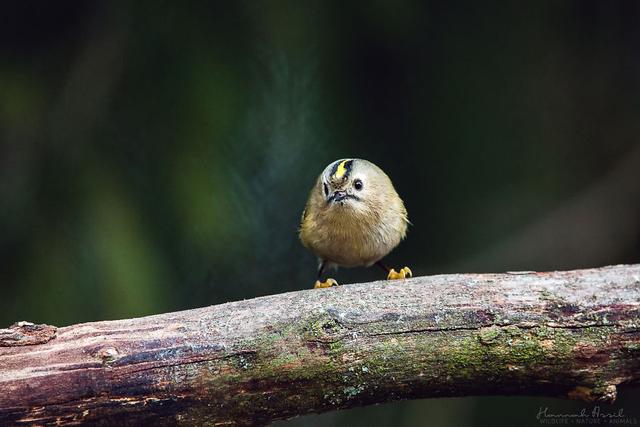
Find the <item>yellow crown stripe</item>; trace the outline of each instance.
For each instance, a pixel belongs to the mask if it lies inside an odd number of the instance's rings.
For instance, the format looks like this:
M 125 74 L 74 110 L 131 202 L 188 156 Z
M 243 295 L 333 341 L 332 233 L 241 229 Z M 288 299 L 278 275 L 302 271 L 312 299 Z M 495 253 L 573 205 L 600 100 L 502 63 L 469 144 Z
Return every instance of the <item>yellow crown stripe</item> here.
M 345 159 L 347 160 L 344 160 L 339 164 L 334 176 L 339 179 L 343 177 L 347 172 L 347 168 L 345 167 L 346 163 L 350 161 L 350 159 Z

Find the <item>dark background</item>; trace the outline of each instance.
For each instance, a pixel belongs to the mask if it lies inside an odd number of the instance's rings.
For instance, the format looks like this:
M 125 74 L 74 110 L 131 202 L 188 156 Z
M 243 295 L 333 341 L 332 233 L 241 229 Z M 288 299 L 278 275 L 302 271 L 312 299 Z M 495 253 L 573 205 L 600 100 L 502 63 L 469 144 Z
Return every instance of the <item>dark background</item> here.
M 43 2 L 2 2 L 0 13 L 0 327 L 22 320 L 61 325 L 94 320 L 124 318 L 196 307 L 310 287 L 315 279 L 316 260 L 298 243 L 296 231 L 302 208 L 315 178 L 329 162 L 342 157 L 362 157 L 377 163 L 391 176 L 414 222 L 407 239 L 387 260 L 394 266 L 410 265 L 415 274 L 564 269 L 637 262 L 640 256 L 640 3 L 588 1 L 482 2 L 337 2 Z M 414 401 L 301 418 L 282 425 L 539 425 L 535 417 L 541 404 L 553 411 L 581 409 L 585 404 L 537 398 L 465 398 Z M 341 270 L 335 278 L 343 282 L 381 279 L 379 270 Z M 622 393 L 621 405 L 633 415 L 633 394 Z

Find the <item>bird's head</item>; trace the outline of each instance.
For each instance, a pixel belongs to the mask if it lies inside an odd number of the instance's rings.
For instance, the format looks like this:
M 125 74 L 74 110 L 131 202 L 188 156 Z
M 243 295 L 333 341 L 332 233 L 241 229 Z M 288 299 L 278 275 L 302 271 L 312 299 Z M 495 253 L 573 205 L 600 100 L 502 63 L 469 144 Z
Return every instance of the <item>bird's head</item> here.
M 371 162 L 361 159 L 340 159 L 328 165 L 320 176 L 317 189 L 323 199 L 326 209 L 348 209 L 363 212 L 374 211 L 385 204 L 385 200 L 389 197 L 397 196 L 390 180 L 384 172 Z

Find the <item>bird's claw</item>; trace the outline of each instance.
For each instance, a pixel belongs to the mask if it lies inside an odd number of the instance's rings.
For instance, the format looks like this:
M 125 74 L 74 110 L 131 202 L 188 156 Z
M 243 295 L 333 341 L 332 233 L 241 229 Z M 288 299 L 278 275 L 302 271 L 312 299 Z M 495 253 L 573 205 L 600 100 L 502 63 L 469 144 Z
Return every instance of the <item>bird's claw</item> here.
M 389 270 L 387 280 L 392 280 L 410 278 L 412 277 L 412 272 L 410 268 L 405 266 L 406 267 L 402 268 L 399 272 L 396 272 L 393 268 Z
M 318 280 L 315 282 L 314 287 L 315 289 L 322 288 L 327 288 L 331 287 L 338 286 L 338 284 L 336 280 L 332 278 L 329 278 L 323 282 L 321 282 Z

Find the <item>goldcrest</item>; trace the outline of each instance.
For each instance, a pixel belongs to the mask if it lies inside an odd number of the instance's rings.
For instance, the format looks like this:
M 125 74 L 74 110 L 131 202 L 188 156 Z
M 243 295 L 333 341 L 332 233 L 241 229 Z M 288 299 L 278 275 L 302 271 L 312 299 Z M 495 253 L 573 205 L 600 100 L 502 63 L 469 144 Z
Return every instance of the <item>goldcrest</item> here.
M 404 204 L 394 188 L 390 179 L 378 166 L 366 160 L 360 159 L 341 159 L 329 164 L 320 175 L 310 193 L 301 221 L 299 233 L 302 244 L 319 258 L 318 276 L 314 288 L 337 286 L 337 281 L 331 278 L 322 281 L 325 271 L 332 267 L 367 267 L 376 264 L 386 271 L 388 279 L 401 279 L 412 276 L 411 270 L 406 266 L 398 272 L 385 266 L 381 260 L 405 238 L 409 222 Z

